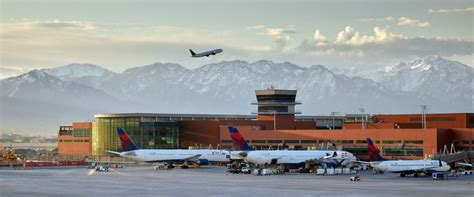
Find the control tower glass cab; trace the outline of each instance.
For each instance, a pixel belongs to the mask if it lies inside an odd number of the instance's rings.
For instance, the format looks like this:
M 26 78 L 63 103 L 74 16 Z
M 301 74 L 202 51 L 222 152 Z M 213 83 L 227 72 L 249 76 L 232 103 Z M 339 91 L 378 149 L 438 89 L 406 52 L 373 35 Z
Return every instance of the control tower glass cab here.
M 258 110 L 256 113 L 258 116 L 258 120 L 271 121 L 275 122 L 272 129 L 295 129 L 295 120 L 294 115 L 302 113 L 295 110 L 295 106 L 302 103 L 296 101 L 296 95 L 297 91 L 295 90 L 269 89 L 264 90 L 255 90 L 256 94 L 257 102 L 252 104 L 258 106 Z

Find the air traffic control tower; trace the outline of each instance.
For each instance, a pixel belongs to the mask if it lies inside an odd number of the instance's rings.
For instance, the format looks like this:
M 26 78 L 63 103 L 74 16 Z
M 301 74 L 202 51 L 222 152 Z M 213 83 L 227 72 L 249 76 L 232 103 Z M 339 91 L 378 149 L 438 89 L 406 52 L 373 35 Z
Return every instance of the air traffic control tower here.
M 255 90 L 256 94 L 257 102 L 252 104 L 258 106 L 258 110 L 256 113 L 258 116 L 258 120 L 269 121 L 273 121 L 274 123 L 272 129 L 277 130 L 291 129 L 295 129 L 295 114 L 301 114 L 295 110 L 295 106 L 302 103 L 295 100 L 297 91 L 295 90 L 269 89 L 264 90 Z

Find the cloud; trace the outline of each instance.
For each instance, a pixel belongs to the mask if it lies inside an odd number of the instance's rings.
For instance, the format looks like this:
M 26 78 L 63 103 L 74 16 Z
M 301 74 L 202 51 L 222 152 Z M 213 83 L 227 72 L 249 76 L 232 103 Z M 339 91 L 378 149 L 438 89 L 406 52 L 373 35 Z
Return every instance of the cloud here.
M 374 30 L 374 35 L 363 35 L 358 32 L 357 32 L 350 26 L 346 26 L 344 30 L 338 33 L 337 37 L 334 43 L 337 44 L 358 45 L 360 45 L 372 43 L 382 43 L 391 41 L 395 39 L 403 37 L 401 35 L 397 35 L 379 27 L 374 27 L 373 32 Z
M 267 28 L 266 30 L 266 34 L 270 36 L 280 36 L 284 34 L 295 34 L 296 32 L 296 30 L 291 28 Z
M 327 43 L 327 37 L 323 36 L 320 32 L 319 30 L 316 30 L 314 34 L 313 38 L 316 43 L 316 45 L 320 46 L 328 44 Z
M 387 17 L 383 18 L 369 18 L 359 19 L 359 21 L 368 22 L 378 22 L 391 21 L 395 21 L 396 18 L 394 17 Z
M 474 7 L 470 7 L 466 8 L 452 9 L 436 9 L 438 10 L 431 9 L 427 10 L 431 13 L 460 13 L 464 12 L 467 13 L 474 12 Z
M 0 23 L 0 66 L 6 66 L 20 68 L 41 68 L 66 64 L 76 62 L 87 62 L 105 65 L 114 65 L 118 67 L 110 69 L 115 70 L 120 69 L 126 66 L 151 63 L 159 60 L 183 63 L 187 63 L 189 54 L 188 49 L 192 48 L 198 51 L 219 47 L 230 53 L 231 51 L 241 57 L 247 56 L 254 48 L 245 48 L 233 43 L 231 38 L 232 32 L 224 30 L 214 30 L 184 27 L 164 26 L 147 26 L 123 25 L 119 27 L 108 24 L 100 24 L 84 21 L 14 21 L 6 23 Z M 192 66 L 211 60 L 195 60 L 185 65 Z M 228 57 L 225 53 L 219 57 Z
M 250 26 L 246 28 L 249 30 L 256 31 L 257 34 L 261 35 L 265 35 L 270 37 L 273 39 L 269 48 L 274 51 L 278 51 L 279 52 L 283 51 L 287 49 L 289 44 L 292 39 L 291 35 L 295 34 L 297 33 L 296 29 L 292 26 L 291 25 L 284 27 L 269 27 L 265 25 L 257 25 L 255 26 Z
M 418 20 L 407 18 L 409 17 L 400 17 L 398 20 L 398 21 L 397 25 L 402 26 L 408 25 L 409 26 L 425 27 L 429 27 L 431 24 L 428 22 L 423 22 Z
M 273 51 L 278 51 L 280 52 L 284 50 L 285 50 L 289 43 L 291 39 L 289 35 L 283 35 L 281 36 L 277 36 L 272 42 L 271 49 L 275 50 Z
M 363 35 L 350 26 L 346 26 L 344 30 L 339 32 L 335 40 L 325 40 L 324 45 L 321 45 L 321 38 L 315 35 L 312 39 L 304 40 L 295 50 L 312 56 L 339 57 L 351 58 L 351 57 L 364 59 L 372 62 L 395 59 L 403 59 L 415 57 L 421 57 L 435 54 L 443 56 L 455 56 L 472 55 L 474 52 L 472 48 L 474 42 L 465 40 L 457 39 L 432 38 L 418 37 L 411 38 L 398 34 L 396 34 L 380 27 L 373 27 L 373 35 Z M 317 30 L 318 35 L 322 34 Z
M 256 26 L 251 26 L 247 27 L 247 29 L 252 30 L 258 30 L 263 29 L 267 26 L 265 25 L 254 25 Z
M 10 23 L 2 23 L 1 25 L 2 29 L 1 33 L 6 34 L 11 32 L 34 31 L 93 31 L 97 29 L 96 23 L 87 21 L 64 21 L 54 20 L 52 21 L 26 21 Z
M 430 22 L 413 19 L 406 17 L 399 17 L 399 18 L 388 16 L 390 17 L 378 18 L 369 18 L 359 19 L 359 21 L 366 22 L 384 22 L 395 23 L 396 21 L 396 25 L 401 26 L 406 26 L 423 27 L 427 27 L 431 26 Z

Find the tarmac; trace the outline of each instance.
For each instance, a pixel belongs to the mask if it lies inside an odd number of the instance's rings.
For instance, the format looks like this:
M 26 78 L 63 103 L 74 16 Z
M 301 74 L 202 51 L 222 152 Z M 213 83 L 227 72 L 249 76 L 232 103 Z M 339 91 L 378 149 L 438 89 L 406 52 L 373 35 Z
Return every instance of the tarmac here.
M 372 175 L 371 171 L 363 171 L 361 175 L 362 180 L 358 182 L 350 182 L 351 175 L 318 176 L 313 174 L 288 173 L 283 175 L 257 176 L 242 174 L 227 174 L 224 167 L 206 167 L 190 169 L 155 170 L 150 166 L 136 166 L 134 167 L 126 167 L 108 172 L 96 172 L 91 174 L 90 170 L 84 167 L 78 168 L 61 168 L 14 170 L 0 170 L 0 196 L 148 196 L 474 196 L 474 175 L 468 175 L 457 177 L 449 177 L 449 180 L 441 180 L 433 181 L 431 177 L 401 177 L 397 174 Z

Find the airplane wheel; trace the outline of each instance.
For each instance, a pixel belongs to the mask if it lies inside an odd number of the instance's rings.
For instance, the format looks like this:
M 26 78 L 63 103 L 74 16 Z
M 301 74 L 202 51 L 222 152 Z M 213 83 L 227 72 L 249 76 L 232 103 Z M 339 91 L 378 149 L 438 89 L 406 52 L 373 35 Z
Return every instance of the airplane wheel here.
M 419 175 L 420 174 L 416 173 L 415 172 L 414 177 L 419 177 Z
M 400 177 L 405 177 L 406 176 L 403 172 L 402 174 L 401 172 Z

